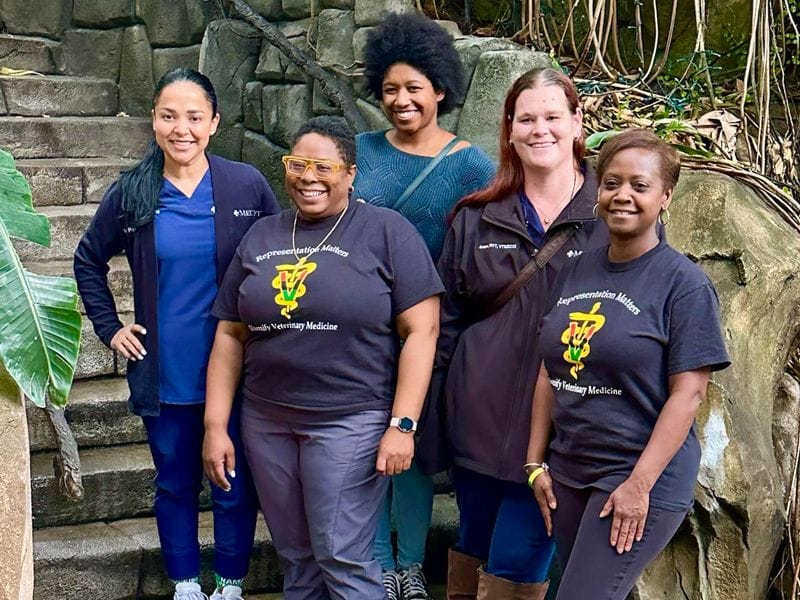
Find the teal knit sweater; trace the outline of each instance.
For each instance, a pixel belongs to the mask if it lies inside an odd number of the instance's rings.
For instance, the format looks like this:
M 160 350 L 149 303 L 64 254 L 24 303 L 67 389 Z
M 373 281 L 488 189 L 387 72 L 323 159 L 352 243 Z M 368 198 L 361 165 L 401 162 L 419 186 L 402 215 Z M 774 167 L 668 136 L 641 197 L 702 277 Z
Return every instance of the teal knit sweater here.
M 401 214 L 413 224 L 422 236 L 434 260 L 438 260 L 444 241 L 447 225 L 447 218 L 454 204 L 463 197 L 488 185 L 495 173 L 495 166 L 486 154 L 474 145 L 446 156 L 416 189 L 400 210 Z M 388 142 L 384 131 L 362 133 L 357 136 L 357 172 L 354 196 L 374 205 L 392 208 L 405 190 L 433 158 L 410 154 L 397 149 Z

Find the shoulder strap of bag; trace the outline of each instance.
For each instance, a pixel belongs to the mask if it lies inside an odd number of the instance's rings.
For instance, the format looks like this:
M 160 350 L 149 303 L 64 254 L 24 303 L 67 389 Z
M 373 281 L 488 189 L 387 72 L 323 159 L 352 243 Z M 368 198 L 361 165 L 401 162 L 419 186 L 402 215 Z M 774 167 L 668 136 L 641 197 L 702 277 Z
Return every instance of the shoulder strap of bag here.
M 493 300 L 487 308 L 484 314 L 485 318 L 495 313 L 501 308 L 525 286 L 539 270 L 545 266 L 549 261 L 563 246 L 574 233 L 581 227 L 578 223 L 569 227 L 565 227 L 554 234 L 524 267 L 520 271 L 517 275 Z
M 400 211 L 402 207 L 417 188 L 450 151 L 461 139 L 456 136 L 446 145 L 439 152 L 417 176 L 406 189 L 397 201 L 392 208 L 397 211 Z

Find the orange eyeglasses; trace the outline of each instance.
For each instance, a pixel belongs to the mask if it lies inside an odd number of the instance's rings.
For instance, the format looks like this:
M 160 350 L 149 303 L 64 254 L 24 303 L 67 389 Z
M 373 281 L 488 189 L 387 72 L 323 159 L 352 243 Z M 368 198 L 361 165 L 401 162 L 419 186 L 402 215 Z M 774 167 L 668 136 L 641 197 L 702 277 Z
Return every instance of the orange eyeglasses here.
M 287 174 L 296 177 L 302 177 L 310 167 L 318 178 L 322 180 L 332 178 L 336 172 L 346 166 L 342 163 L 338 163 L 326 160 L 314 159 L 290 155 L 286 155 L 281 158 Z

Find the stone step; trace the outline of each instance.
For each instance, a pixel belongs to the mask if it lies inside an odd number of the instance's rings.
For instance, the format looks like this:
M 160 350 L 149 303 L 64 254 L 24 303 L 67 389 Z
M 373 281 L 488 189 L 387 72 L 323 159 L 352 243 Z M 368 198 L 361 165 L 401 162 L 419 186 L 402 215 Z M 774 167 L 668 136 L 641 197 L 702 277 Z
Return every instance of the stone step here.
M 33 519 L 34 529 L 109 520 L 115 520 L 152 514 L 154 469 L 148 446 L 144 443 L 125 446 L 88 449 L 79 451 L 85 495 L 81 502 L 73 502 L 65 498 L 60 492 L 53 473 L 53 452 L 38 453 L 31 456 L 31 476 Z
M 109 263 L 108 280 L 109 286 L 116 301 L 116 308 L 119 313 L 131 313 L 134 309 L 133 304 L 132 277 L 128 266 L 127 259 L 123 256 L 118 256 L 111 259 Z M 27 261 L 24 267 L 33 272 L 41 275 L 60 276 L 73 278 L 73 263 L 71 259 L 45 262 Z M 82 302 L 79 298 L 79 311 L 85 315 L 85 310 Z
M 148 118 L 120 117 L 5 117 L 0 117 L 0 145 L 17 159 L 34 158 L 94 158 L 98 157 L 125 158 L 138 158 L 142 156 L 152 136 L 152 121 Z
M 65 58 L 62 43 L 44 38 L 18 35 L 0 34 L 0 66 L 16 69 L 30 70 L 45 74 L 56 73 L 63 73 L 65 69 Z
M 141 419 L 128 412 L 127 402 L 129 391 L 126 380 L 121 377 L 110 377 L 75 381 L 65 411 L 65 417 L 80 448 L 88 448 L 145 442 L 146 438 Z M 32 452 L 52 451 L 55 447 L 47 413 L 28 402 L 27 412 L 30 446 Z
M 107 189 L 119 177 L 120 173 L 136 164 L 136 159 L 92 158 L 82 159 L 57 158 L 53 159 L 22 159 L 16 161 L 16 167 L 25 175 L 32 189 L 33 202 L 35 206 L 68 205 L 87 203 L 98 203 Z
M 439 585 L 428 585 L 429 597 L 433 600 L 446 600 L 446 585 L 443 584 Z M 265 594 L 251 594 L 247 596 L 247 600 L 284 600 L 284 595 L 281 593 L 267 593 Z
M 14 244 L 23 262 L 38 262 L 71 260 L 78 243 L 97 209 L 97 204 L 82 204 L 73 206 L 47 206 L 39 208 L 38 212 L 47 216 L 50 222 L 51 238 L 51 244 L 49 248 L 25 241 L 16 240 Z
M 108 523 L 97 523 L 53 528 L 35 531 L 33 538 L 34 572 L 34 600 L 84 600 L 88 598 L 101 598 L 105 600 L 171 599 L 173 587 L 163 570 L 155 518 L 138 518 Z M 281 589 L 281 576 L 277 557 L 264 521 L 260 517 L 257 529 L 247 584 L 248 589 L 258 591 L 272 591 Z M 212 567 L 213 555 L 213 520 L 210 512 L 200 514 L 199 527 L 204 589 L 213 587 Z
M 74 379 L 82 379 L 101 376 L 121 375 L 125 373 L 125 360 L 119 357 L 101 342 L 94 332 L 90 321 L 84 316 L 82 320 L 82 335 L 80 351 L 76 367 Z M 126 259 L 121 256 L 111 258 L 108 279 L 110 288 L 115 297 L 118 313 L 123 323 L 134 322 L 133 305 L 132 282 Z M 70 259 L 46 261 L 25 261 L 25 267 L 30 271 L 40 274 L 72 277 L 72 262 L 70 249 Z M 27 248 L 33 245 L 15 242 L 16 245 Z M 79 309 L 83 314 L 84 308 L 79 298 Z
M 48 75 L 49 76 L 36 76 L 0 77 L 0 110 L 9 115 L 36 116 L 115 116 L 119 110 L 118 85 L 112 80 L 79 77 Z
M 172 587 L 162 569 L 155 521 L 151 518 L 139 518 L 122 521 L 34 530 L 33 549 L 35 565 L 34 600 L 83 600 L 87 598 L 101 598 L 105 600 L 170 599 Z M 447 549 L 455 542 L 458 518 L 454 498 L 441 495 L 435 497 L 432 523 L 427 545 L 425 571 L 430 581 L 439 585 L 446 580 Z M 272 546 L 268 530 L 260 517 L 246 588 L 252 592 L 267 592 L 266 596 L 247 596 L 253 600 L 257 598 L 280 598 L 281 578 L 277 557 Z M 211 572 L 213 531 L 211 515 L 203 512 L 200 517 L 200 534 L 204 575 L 203 586 L 208 591 L 212 586 Z M 444 598 L 440 585 L 437 589 L 440 598 Z

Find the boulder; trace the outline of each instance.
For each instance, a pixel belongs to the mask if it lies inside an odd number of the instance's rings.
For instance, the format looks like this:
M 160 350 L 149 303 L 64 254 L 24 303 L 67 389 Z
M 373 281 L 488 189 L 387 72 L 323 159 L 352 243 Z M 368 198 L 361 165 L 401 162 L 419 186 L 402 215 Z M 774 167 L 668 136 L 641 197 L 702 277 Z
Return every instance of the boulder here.
M 107 28 L 134 24 L 135 16 L 135 5 L 134 0 L 104 0 L 100 3 L 96 0 L 73 0 L 72 16 L 74 24 L 79 27 L 96 28 Z
M 454 41 L 454 45 L 461 60 L 465 76 L 465 82 L 468 89 L 480 56 L 485 52 L 505 50 L 510 51 L 522 51 L 523 47 L 511 41 L 500 38 L 488 38 L 469 36 L 465 36 Z
M 435 22 L 448 32 L 454 39 L 456 39 L 462 36 L 461 30 L 456 22 L 447 20 L 436 20 Z
M 118 81 L 119 77 L 123 33 L 124 29 L 118 28 L 107 30 L 83 29 L 71 29 L 64 32 L 63 42 L 67 74 L 81 76 L 87 76 Z
M 256 167 L 266 178 L 270 186 L 275 193 L 280 203 L 284 207 L 290 206 L 290 202 L 285 190 L 284 179 L 284 169 L 280 158 L 288 153 L 288 149 L 273 143 L 265 136 L 251 131 L 245 131 L 242 149 L 242 160 Z
M 200 43 L 192 46 L 169 48 L 158 48 L 153 50 L 152 62 L 153 80 L 157 83 L 163 75 L 170 70 L 176 68 L 187 68 L 198 69 L 200 52 Z
M 223 120 L 216 133 L 210 140 L 209 149 L 212 152 L 232 160 L 241 160 L 241 155 L 244 127 L 242 123 L 235 123 L 231 124 Z
M 355 62 L 363 63 L 364 59 L 364 54 L 367 42 L 367 37 L 374 27 L 359 27 L 354 33 L 352 37 L 353 54 Z
M 358 107 L 366 119 L 371 130 L 384 130 L 392 127 L 391 123 L 385 115 L 382 110 L 369 102 L 368 102 L 360 98 L 355 101 Z
M 290 18 L 295 19 L 299 19 L 308 17 L 312 14 L 318 14 L 320 8 L 319 4 L 319 0 L 282 0 L 282 8 L 284 13 Z
M 253 28 L 245 23 L 225 20 L 216 20 L 209 24 L 202 42 L 199 65 L 201 71 L 207 75 L 212 82 L 217 93 L 222 119 L 217 132 L 211 141 L 211 149 L 230 159 L 240 160 L 243 129 L 241 124 L 244 118 L 243 103 L 246 83 L 255 79 L 255 70 L 261 47 L 261 39 Z
M 264 39 L 261 49 L 257 65 L 255 71 L 255 77 L 264 82 L 282 82 L 284 78 L 284 72 L 285 68 L 284 61 L 286 60 L 279 49 Z
M 33 583 L 31 489 L 29 474 L 29 449 L 25 407 L 20 390 L 0 362 L 0 420 L 3 424 L 2 434 L 3 442 L 0 446 L 0 459 L 5 468 L 0 469 L 0 533 L 3 543 L 0 547 L 0 597 L 10 600 L 30 600 L 33 592 Z
M 353 10 L 326 9 L 320 12 L 318 23 L 317 52 L 317 62 L 323 66 L 337 66 L 346 68 L 352 65 L 354 60 L 353 36 L 356 30 Z
M 355 0 L 354 5 L 356 24 L 360 26 L 373 26 L 378 24 L 383 16 L 389 12 L 402 14 L 415 12 L 416 8 L 414 0 Z
M 311 85 L 289 85 L 281 86 L 265 85 L 263 89 L 262 100 L 264 126 L 266 135 L 274 143 L 281 146 L 288 147 L 291 139 L 297 130 L 312 116 L 311 107 Z
M 329 8 L 345 10 L 353 10 L 355 5 L 355 0 L 320 0 L 320 7 L 323 9 Z
M 518 77 L 532 68 L 550 66 L 550 59 L 547 54 L 525 50 L 518 51 L 492 51 L 483 53 L 479 59 L 464 104 L 459 120 L 457 134 L 461 137 L 480 147 L 496 160 L 498 151 L 497 133 L 502 113 L 502 105 L 508 89 Z
M 132 116 L 144 116 L 149 115 L 153 107 L 153 92 L 155 84 L 153 78 L 152 52 L 147 29 L 142 25 L 125 28 L 122 40 L 122 45 L 119 84 L 119 98 L 120 110 Z
M 794 455 L 797 448 L 797 382 L 787 381 L 787 357 L 797 352 L 800 308 L 800 238 L 747 187 L 724 175 L 684 170 L 671 207 L 672 218 L 666 230 L 671 243 L 699 264 L 712 279 L 720 298 L 722 324 L 733 366 L 715 375 L 696 425 L 703 452 L 694 511 L 669 547 L 648 570 L 638 586 L 639 599 L 690 598 L 701 600 L 750 600 L 766 598 L 776 554 L 785 530 L 786 448 Z M 783 386 L 786 391 L 776 397 L 775 390 Z
M 154 46 L 185 46 L 197 44 L 202 40 L 205 27 L 205 23 L 202 5 L 194 0 L 171 0 L 167 2 L 160 0 L 136 0 L 136 16 L 146 24 L 149 37 Z
M 245 90 L 244 115 L 244 124 L 245 128 L 259 132 L 263 131 L 262 98 L 262 94 L 263 84 L 256 81 L 246 83 Z
M 267 19 L 271 21 L 277 20 L 284 17 L 281 0 L 250 0 L 249 3 L 252 9 Z
M 72 2 L 61 0 L 38 0 L 34 2 L 27 0 L 0 0 L 0 20 L 4 25 L 5 32 L 29 35 L 39 35 L 54 38 L 59 38 L 64 30 L 69 26 L 72 15 Z
M 222 128 L 243 121 L 243 110 L 242 106 L 245 84 L 255 78 L 255 69 L 261 47 L 261 41 L 254 29 L 245 23 L 225 20 L 217 20 L 209 24 L 202 42 L 199 65 L 201 71 L 207 75 L 214 85 L 223 114 Z

